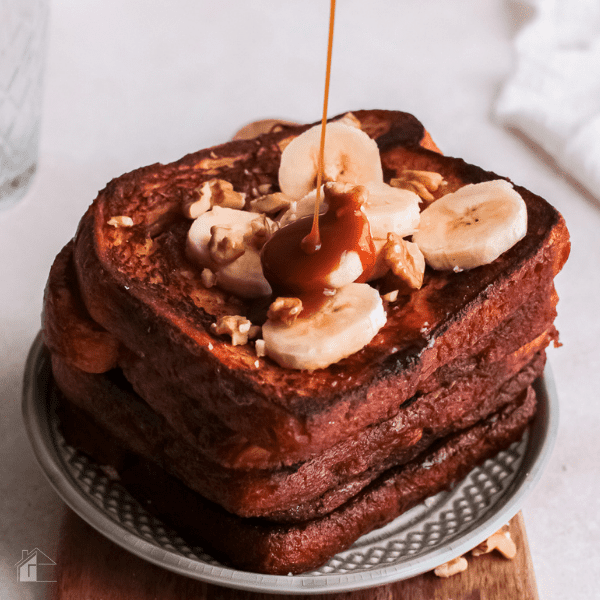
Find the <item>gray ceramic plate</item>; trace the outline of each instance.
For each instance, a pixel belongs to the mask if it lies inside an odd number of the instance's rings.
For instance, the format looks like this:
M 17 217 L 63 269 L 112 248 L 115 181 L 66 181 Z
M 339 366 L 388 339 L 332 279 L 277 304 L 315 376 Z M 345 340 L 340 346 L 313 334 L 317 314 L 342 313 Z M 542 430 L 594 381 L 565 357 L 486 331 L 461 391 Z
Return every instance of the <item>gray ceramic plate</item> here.
M 175 572 L 214 584 L 246 590 L 287 594 L 303 594 L 353 590 L 380 585 L 421 574 L 471 549 L 498 529 L 518 512 L 527 494 L 538 480 L 549 458 L 558 428 L 558 402 L 549 367 L 536 385 L 540 405 L 535 421 L 525 438 L 472 472 L 451 491 L 441 493 L 409 511 L 386 526 L 360 538 L 351 548 L 337 555 L 317 571 L 295 576 L 272 576 L 240 571 L 223 566 L 198 547 L 188 545 L 177 533 L 149 514 L 117 483 L 108 479 L 100 467 L 65 443 L 61 434 L 49 391 L 51 372 L 48 357 L 38 336 L 31 350 L 26 368 L 23 404 L 24 418 L 37 459 L 53 487 L 67 504 L 86 521 L 111 540 L 144 559 Z

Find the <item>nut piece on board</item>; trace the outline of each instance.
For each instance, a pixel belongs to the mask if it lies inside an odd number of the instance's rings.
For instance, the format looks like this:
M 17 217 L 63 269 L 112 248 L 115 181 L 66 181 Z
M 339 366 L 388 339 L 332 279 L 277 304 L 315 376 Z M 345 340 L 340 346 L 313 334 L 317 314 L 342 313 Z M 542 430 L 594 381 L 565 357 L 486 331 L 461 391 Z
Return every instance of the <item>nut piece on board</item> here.
M 478 556 L 489 553 L 495 549 L 499 551 L 505 558 L 512 559 L 516 556 L 517 549 L 515 544 L 511 537 L 510 532 L 504 528 L 502 528 L 473 549 L 472 552 L 473 556 Z
M 462 556 L 458 556 L 460 557 L 455 558 L 435 568 L 434 573 L 437 576 L 443 578 L 447 578 L 466 570 L 468 567 L 468 561 Z

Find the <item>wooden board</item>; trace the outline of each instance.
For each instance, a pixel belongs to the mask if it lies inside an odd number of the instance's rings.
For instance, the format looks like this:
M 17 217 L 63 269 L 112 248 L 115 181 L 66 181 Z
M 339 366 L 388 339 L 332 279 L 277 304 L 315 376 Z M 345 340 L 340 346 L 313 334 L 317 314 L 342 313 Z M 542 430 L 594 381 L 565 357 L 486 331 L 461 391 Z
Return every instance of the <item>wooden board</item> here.
M 56 570 L 56 583 L 49 584 L 49 599 L 54 600 L 179 600 L 191 598 L 202 600 L 277 600 L 283 596 L 237 591 L 200 582 L 175 574 L 151 564 L 122 549 L 95 531 L 71 511 L 66 509 L 61 528 Z M 499 600 L 538 600 L 534 574 L 521 512 L 510 521 L 510 533 L 518 548 L 517 556 L 509 561 L 496 552 L 475 558 L 468 555 L 469 567 L 466 571 L 447 579 L 441 579 L 429 572 L 409 580 L 361 591 L 299 597 L 304 598 L 335 600 Z

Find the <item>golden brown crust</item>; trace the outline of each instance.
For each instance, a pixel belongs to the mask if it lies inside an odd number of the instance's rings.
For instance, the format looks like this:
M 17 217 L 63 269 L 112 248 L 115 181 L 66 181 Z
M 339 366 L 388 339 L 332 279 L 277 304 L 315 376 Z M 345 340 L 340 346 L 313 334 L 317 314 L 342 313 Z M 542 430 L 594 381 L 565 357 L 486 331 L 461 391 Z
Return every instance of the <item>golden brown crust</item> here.
M 76 241 L 76 267 L 83 298 L 90 315 L 189 401 L 184 409 L 194 422 L 194 403 L 218 417 L 225 425 L 270 453 L 313 454 L 372 423 L 387 417 L 397 404 L 413 394 L 420 381 L 475 343 L 548 282 L 560 268 L 568 251 L 568 235 L 561 216 L 541 199 L 519 187 L 529 208 L 529 235 L 494 263 L 460 274 L 427 271 L 422 289 L 388 307 L 388 323 L 368 347 L 338 364 L 311 374 L 289 371 L 264 358 L 257 359 L 253 346 L 236 346 L 210 333 L 210 325 L 224 314 L 253 314 L 256 308 L 216 289 L 202 286 L 199 270 L 189 264 L 184 254 L 184 241 L 189 222 L 179 210 L 202 180 L 217 176 L 232 180 L 236 188 L 252 196 L 254 187 L 269 180 L 275 186 L 280 143 L 305 128 L 290 127 L 249 141 L 234 142 L 193 154 L 171 165 L 146 167 L 117 179 L 104 189 L 81 223 Z M 444 191 L 451 191 L 467 183 L 496 178 L 495 174 L 421 148 L 426 130 L 412 117 L 387 111 L 355 111 L 365 130 L 375 136 L 382 149 L 382 161 L 388 178 L 405 168 L 440 171 L 448 183 Z M 107 224 L 111 216 L 132 214 L 134 227 L 116 228 Z
M 163 415 L 180 436 L 188 440 L 206 457 L 225 467 L 242 468 L 268 468 L 294 464 L 308 459 L 316 455 L 314 449 L 284 454 L 268 451 L 225 426 L 217 416 L 202 410 L 200 406 L 194 407 L 199 417 L 191 420 L 186 408 L 191 400 L 182 401 L 183 393 L 162 378 L 140 357 L 123 347 L 120 354 L 120 364 L 140 395 L 159 413 Z M 469 349 L 468 357 L 456 359 L 434 372 L 432 376 L 420 382 L 417 391 L 422 392 L 435 390 L 438 386 L 451 384 L 457 373 L 501 360 L 548 329 L 555 317 L 557 297 L 552 284 L 548 287 L 541 287 L 520 307 L 499 326 Z M 77 282 L 69 268 L 68 251 L 70 244 L 61 254 L 50 273 L 49 286 L 65 300 L 72 293 L 71 305 L 77 305 Z M 82 314 L 72 314 L 67 309 L 55 317 L 68 324 L 76 320 L 81 328 L 86 325 Z M 92 334 L 98 326 L 87 315 L 87 324 Z M 202 429 L 194 425 L 197 419 L 203 422 Z
M 367 348 L 331 367 L 311 374 L 286 370 L 265 359 L 258 361 L 251 347 L 235 347 L 209 334 L 209 325 L 217 315 L 185 303 L 186 298 L 159 300 L 153 290 L 133 279 L 121 284 L 121 274 L 113 275 L 94 253 L 89 228 L 84 221 L 77 240 L 78 272 L 86 304 L 95 319 L 121 338 L 127 346 L 190 398 L 200 400 L 207 411 L 217 413 L 226 425 L 248 437 L 256 434 L 255 420 L 263 423 L 273 449 L 288 452 L 314 443 L 317 448 L 343 432 L 352 433 L 341 422 L 357 431 L 370 422 L 383 418 L 394 405 L 413 394 L 419 380 L 454 358 L 497 325 L 554 275 L 564 256 L 564 226 L 554 211 L 536 203 L 531 194 L 524 194 L 530 208 L 531 235 L 491 265 L 459 274 L 427 273 L 424 286 L 407 300 L 391 307 L 387 324 Z M 376 396 L 380 399 L 376 409 L 366 400 Z M 425 320 L 429 323 L 429 330 L 421 332 Z M 241 313 L 236 305 L 232 313 Z
M 71 240 L 57 256 L 51 269 L 45 292 L 44 305 L 44 341 L 50 350 L 62 356 L 75 367 L 89 373 L 103 373 L 117 366 L 119 343 L 115 337 L 91 319 L 80 297 L 72 260 L 73 243 Z
M 451 387 L 444 384 L 408 401 L 394 417 L 338 444 L 314 459 L 289 468 L 248 470 L 222 467 L 206 457 L 193 442 L 181 436 L 130 389 L 121 374 L 85 374 L 70 366 L 57 355 L 51 357 L 55 381 L 67 398 L 98 423 L 125 448 L 157 464 L 177 477 L 191 489 L 235 514 L 245 517 L 262 517 L 279 522 L 298 522 L 319 517 L 332 511 L 356 494 L 385 470 L 411 460 L 440 438 L 473 425 L 510 402 L 542 373 L 545 361 L 544 349 L 552 336 L 544 334 L 530 344 L 526 352 L 518 351 L 495 363 L 473 370 L 466 366 L 454 372 Z
M 302 523 L 278 524 L 259 519 L 248 519 L 237 517 L 193 493 L 153 464 L 131 455 L 102 428 L 84 414 L 63 403 L 60 410 L 64 433 L 69 443 L 89 454 L 99 463 L 114 466 L 120 474 L 122 483 L 158 516 L 181 533 L 191 543 L 199 543 L 217 558 L 242 570 L 275 574 L 300 573 L 318 567 L 335 554 L 349 547 L 358 537 L 386 524 L 427 497 L 443 490 L 464 477 L 471 469 L 521 437 L 524 430 L 535 411 L 536 400 L 533 388 L 528 388 L 519 397 L 489 418 L 464 431 L 448 437 L 439 445 L 402 467 L 390 469 L 342 506 L 322 517 Z

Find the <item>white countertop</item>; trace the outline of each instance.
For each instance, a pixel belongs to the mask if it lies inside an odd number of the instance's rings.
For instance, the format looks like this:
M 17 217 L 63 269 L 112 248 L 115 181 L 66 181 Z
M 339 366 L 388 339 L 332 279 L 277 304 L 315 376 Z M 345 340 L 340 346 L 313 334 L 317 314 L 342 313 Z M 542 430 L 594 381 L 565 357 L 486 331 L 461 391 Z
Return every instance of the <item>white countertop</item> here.
M 54 256 L 75 231 L 78 220 L 97 193 L 111 178 L 148 163 L 172 161 L 192 151 L 225 141 L 242 125 L 257 118 L 277 117 L 309 122 L 320 118 L 324 77 L 328 6 L 325 0 L 232 2 L 121 0 L 54 1 L 52 7 L 39 171 L 31 190 L 21 203 L 0 213 L 0 600 L 43 598 L 43 584 L 18 583 L 14 566 L 23 550 L 38 547 L 52 557 L 63 506 L 39 470 L 25 434 L 20 411 L 21 380 L 26 353 L 39 328 L 44 283 Z M 526 16 L 520 3 L 498 0 L 461 0 L 459 4 L 442 0 L 390 2 L 346 0 L 338 4 L 329 115 L 360 108 L 386 108 L 410 111 L 423 121 L 442 151 L 507 176 L 549 200 L 563 213 L 572 236 L 572 256 L 556 282 L 561 299 L 557 322 L 563 347 L 549 352 L 561 404 L 560 427 L 556 448 L 546 472 L 523 508 L 541 599 L 595 598 L 600 580 L 600 481 L 596 477 L 600 443 L 600 350 L 600 276 L 600 203 L 558 172 L 551 161 L 526 140 L 499 127 L 491 118 L 493 103 L 512 66 L 512 39 Z

